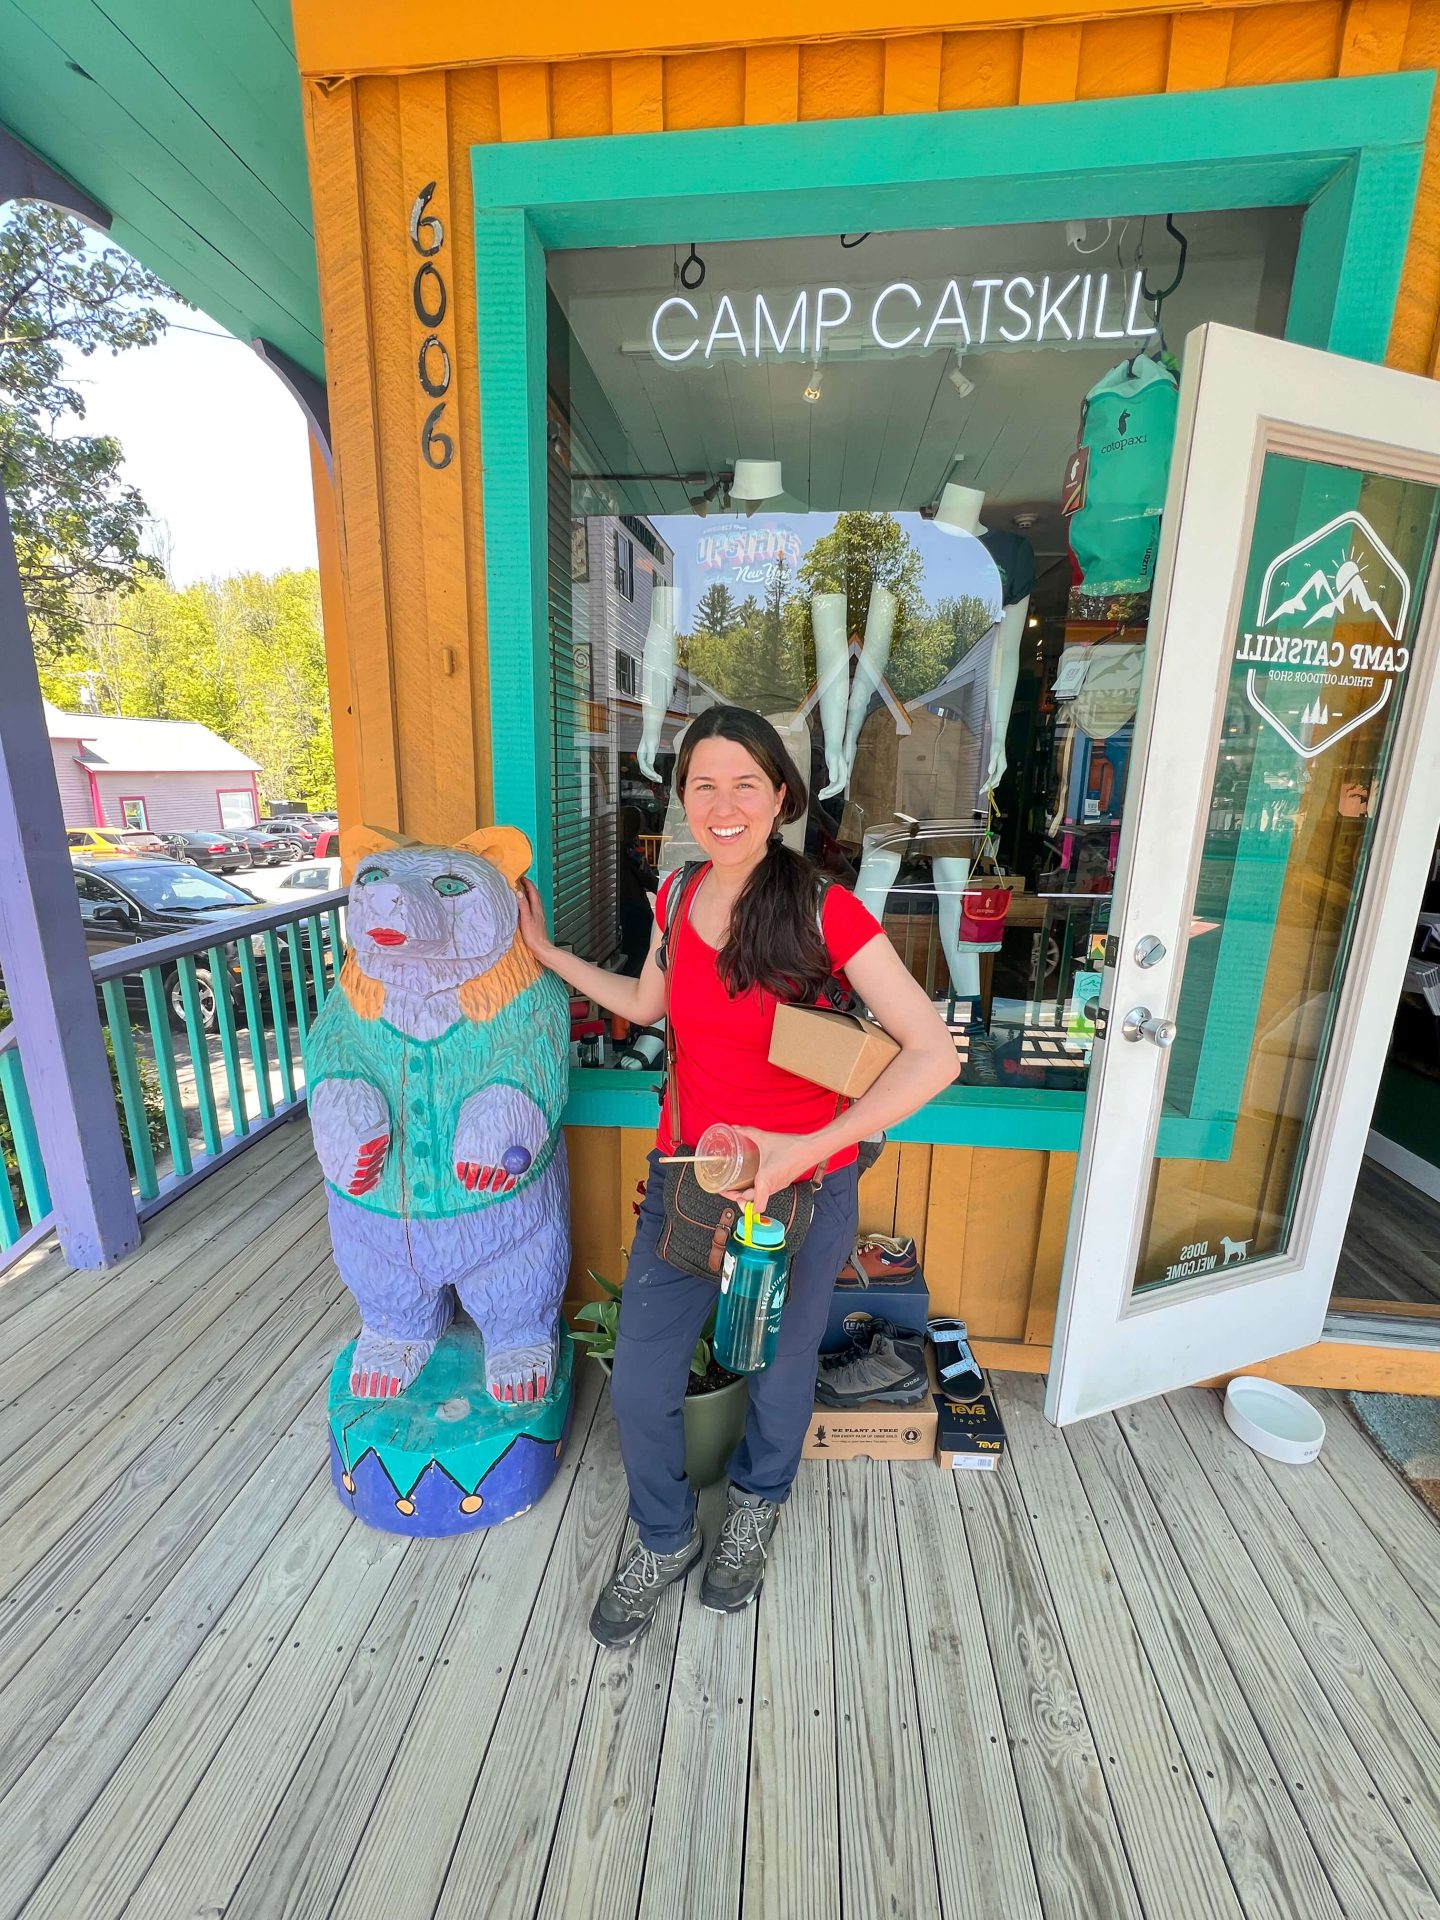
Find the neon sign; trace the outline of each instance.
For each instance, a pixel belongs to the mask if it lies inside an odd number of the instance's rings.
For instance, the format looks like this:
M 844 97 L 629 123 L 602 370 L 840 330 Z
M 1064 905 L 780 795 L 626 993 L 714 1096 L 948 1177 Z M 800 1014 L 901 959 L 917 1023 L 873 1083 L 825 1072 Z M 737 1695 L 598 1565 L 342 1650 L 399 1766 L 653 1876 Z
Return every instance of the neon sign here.
M 667 364 L 704 364 L 720 359 L 817 359 L 829 351 L 872 354 L 1026 345 L 1037 346 L 1148 339 L 1155 325 L 1143 310 L 1142 272 L 955 278 L 925 288 L 897 280 L 873 292 L 832 285 L 777 292 L 721 293 L 705 310 L 683 294 L 662 300 L 652 314 L 648 336 L 655 357 Z

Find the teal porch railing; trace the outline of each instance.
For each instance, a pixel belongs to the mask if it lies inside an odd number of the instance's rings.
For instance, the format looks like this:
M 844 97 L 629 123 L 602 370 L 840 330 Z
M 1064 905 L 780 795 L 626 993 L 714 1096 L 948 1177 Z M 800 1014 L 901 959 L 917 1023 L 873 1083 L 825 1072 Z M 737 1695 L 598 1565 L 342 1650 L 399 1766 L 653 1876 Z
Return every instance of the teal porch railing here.
M 146 1219 L 295 1113 L 305 1102 L 307 1033 L 337 982 L 344 951 L 344 888 L 298 904 L 245 913 L 193 932 L 115 949 L 91 961 L 139 1218 Z M 25 1075 L 22 1037 L 12 1022 L 0 1031 L 0 1271 L 47 1234 L 54 1214 Z

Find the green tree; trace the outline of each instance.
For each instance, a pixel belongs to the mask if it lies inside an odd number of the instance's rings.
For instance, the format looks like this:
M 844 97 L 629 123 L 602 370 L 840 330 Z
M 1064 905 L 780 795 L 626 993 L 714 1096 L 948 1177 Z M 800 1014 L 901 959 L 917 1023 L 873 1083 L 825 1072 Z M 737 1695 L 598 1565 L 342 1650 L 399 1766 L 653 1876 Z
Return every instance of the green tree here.
M 904 701 L 915 700 L 935 687 L 994 625 L 997 610 L 977 595 L 943 596 L 926 617 L 912 624 L 893 649 L 886 675 L 897 697 Z
M 695 631 L 715 636 L 723 636 L 740 623 L 741 614 L 730 588 L 722 582 L 714 582 L 701 597 L 696 610 Z
M 891 514 L 858 512 L 841 513 L 832 532 L 815 540 L 800 564 L 796 577 L 806 599 L 818 592 L 845 592 L 847 600 L 847 633 L 863 635 L 873 587 L 880 584 L 895 594 L 900 604 L 896 631 L 923 612 L 923 562 L 919 550 Z
M 101 712 L 200 721 L 259 763 L 261 792 L 268 802 L 298 799 L 316 807 L 334 805 L 334 773 L 318 575 L 310 571 L 267 576 L 247 574 L 177 590 L 160 581 L 146 581 L 130 596 L 104 596 L 94 607 L 78 642 L 63 660 L 42 663 L 42 684 L 48 698 L 69 711 L 81 706 L 80 688 L 89 683 Z
M 63 379 L 66 351 L 84 356 L 151 344 L 165 331 L 165 318 L 153 303 L 169 293 L 163 283 L 114 246 L 97 249 L 82 223 L 45 205 L 18 202 L 0 222 L 0 477 L 8 499 L 19 567 L 37 651 L 53 657 L 78 640 L 90 604 L 99 597 L 130 588 L 159 569 L 140 549 L 148 512 L 140 493 L 121 478 L 121 449 L 116 439 L 73 431 L 86 414 L 83 396 Z
M 788 606 L 792 589 L 790 572 L 780 562 L 773 570 L 761 601 L 750 597 L 732 609 L 732 623 L 722 633 L 700 628 L 685 642 L 684 661 L 690 671 L 728 700 L 764 713 L 792 709 L 805 697 L 809 684 L 803 645 L 789 618 Z

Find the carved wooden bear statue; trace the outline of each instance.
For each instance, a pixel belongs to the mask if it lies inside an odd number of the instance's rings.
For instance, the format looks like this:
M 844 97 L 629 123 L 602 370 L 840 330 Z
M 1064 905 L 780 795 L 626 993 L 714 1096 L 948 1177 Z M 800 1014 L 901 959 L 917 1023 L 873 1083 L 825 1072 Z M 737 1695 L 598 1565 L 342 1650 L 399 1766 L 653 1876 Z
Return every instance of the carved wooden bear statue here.
M 350 1386 L 362 1398 L 401 1394 L 415 1380 L 453 1316 L 456 1295 L 483 1336 L 488 1389 L 498 1401 L 543 1399 L 556 1373 L 558 1314 L 569 1263 L 568 1172 L 559 1124 L 568 1079 L 568 998 L 559 978 L 541 969 L 519 937 L 515 883 L 531 862 L 530 844 L 519 830 L 494 827 L 445 849 L 400 844 L 364 829 L 341 837 L 353 873 L 348 914 L 349 949 L 340 980 L 311 1033 L 307 1055 L 313 1133 L 328 1192 L 336 1264 L 362 1311 Z

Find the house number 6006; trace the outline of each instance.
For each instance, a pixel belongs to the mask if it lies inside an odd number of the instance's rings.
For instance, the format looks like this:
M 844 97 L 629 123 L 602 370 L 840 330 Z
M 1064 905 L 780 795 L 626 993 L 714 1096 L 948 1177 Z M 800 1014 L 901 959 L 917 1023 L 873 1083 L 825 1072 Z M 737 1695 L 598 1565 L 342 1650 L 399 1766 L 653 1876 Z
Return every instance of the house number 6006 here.
M 439 428 L 451 379 L 451 357 L 438 332 L 448 310 L 448 290 L 435 259 L 444 245 L 445 233 L 441 219 L 427 211 L 438 182 L 431 180 L 417 194 L 409 217 L 409 235 L 412 248 L 422 259 L 412 282 L 412 302 L 416 316 L 426 330 L 417 355 L 417 376 L 425 395 L 438 403 L 429 410 L 421 429 L 420 444 L 425 463 L 440 471 L 450 464 L 454 451 L 453 439 Z

